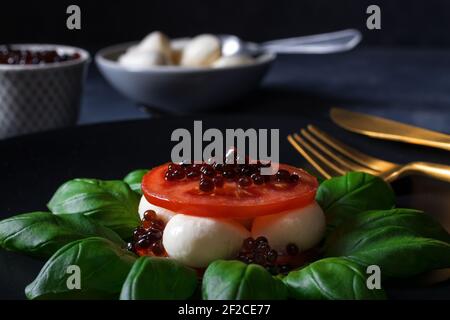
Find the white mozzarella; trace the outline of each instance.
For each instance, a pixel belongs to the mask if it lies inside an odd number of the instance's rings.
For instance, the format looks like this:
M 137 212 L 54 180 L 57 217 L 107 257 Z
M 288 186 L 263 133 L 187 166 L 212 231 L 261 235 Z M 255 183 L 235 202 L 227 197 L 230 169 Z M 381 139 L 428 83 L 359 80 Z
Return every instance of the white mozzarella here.
M 152 204 L 148 202 L 144 196 L 142 196 L 140 202 L 138 210 L 141 219 L 143 219 L 144 213 L 148 210 L 152 210 L 156 212 L 157 217 L 164 221 L 166 223 L 175 215 L 178 213 L 172 211 Z
M 181 61 L 181 65 L 185 66 L 200 67 L 209 66 L 220 57 L 221 53 L 221 48 L 219 39 L 215 35 L 205 34 L 204 35 L 200 35 L 192 39 L 184 48 L 182 54 Z
M 235 66 L 243 65 L 252 63 L 254 61 L 250 56 L 240 55 L 236 55 L 234 56 L 224 56 L 217 60 L 213 63 L 213 67 L 218 68 L 230 67 Z
M 168 64 L 171 59 L 172 54 L 171 49 L 171 44 L 169 38 L 164 34 L 158 31 L 154 31 L 148 35 L 136 46 L 136 50 L 140 51 L 151 52 L 156 52 L 161 53 Z
M 163 244 L 165 249 L 169 256 L 191 267 L 205 267 L 214 260 L 231 258 L 238 253 L 244 239 L 250 236 L 250 232 L 241 225 L 235 221 L 177 214 L 166 225 L 163 236 Z
M 301 251 L 309 249 L 318 244 L 322 238 L 325 231 L 326 224 L 325 217 L 322 210 L 315 201 L 313 204 L 303 208 L 278 214 L 262 216 L 255 218 L 253 223 L 251 232 L 253 237 L 264 236 L 267 238 L 271 247 L 279 251 L 285 251 L 286 245 L 292 243 L 298 246 Z
M 124 54 L 120 56 L 118 60 L 119 64 L 132 68 L 150 68 L 155 66 L 167 64 L 167 60 L 162 53 L 155 51 L 148 51 L 150 52 L 133 49 L 128 51 Z

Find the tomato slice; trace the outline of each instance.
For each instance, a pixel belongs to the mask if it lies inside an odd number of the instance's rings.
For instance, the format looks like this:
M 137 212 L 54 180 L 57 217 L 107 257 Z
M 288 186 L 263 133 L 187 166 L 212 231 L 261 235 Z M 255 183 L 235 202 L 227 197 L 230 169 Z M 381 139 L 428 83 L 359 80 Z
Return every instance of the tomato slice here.
M 168 181 L 164 179 L 167 168 L 167 163 L 153 169 L 144 176 L 142 183 L 143 194 L 149 203 L 177 212 L 191 215 L 222 218 L 248 218 L 277 213 L 306 206 L 314 201 L 318 184 L 317 179 L 301 169 L 283 164 L 279 164 L 279 169 L 284 169 L 299 176 L 299 182 L 295 184 L 284 184 L 266 183 L 262 185 L 252 185 L 244 188 L 240 187 L 233 181 L 225 182 L 223 187 L 217 188 L 211 193 L 205 193 L 199 190 L 199 180 L 184 179 L 179 181 Z

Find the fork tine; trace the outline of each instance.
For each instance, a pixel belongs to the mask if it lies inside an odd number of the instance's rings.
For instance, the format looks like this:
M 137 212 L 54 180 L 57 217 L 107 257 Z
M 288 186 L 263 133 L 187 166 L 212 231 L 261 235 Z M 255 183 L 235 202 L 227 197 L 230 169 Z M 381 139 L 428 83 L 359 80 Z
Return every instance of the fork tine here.
M 337 173 L 339 175 L 343 175 L 345 174 L 347 170 L 345 170 L 339 167 L 334 163 L 328 159 L 326 157 L 313 147 L 301 137 L 298 134 L 294 133 L 293 136 L 296 141 L 302 145 L 304 149 L 306 149 L 326 166 L 330 169 Z
M 310 156 L 297 142 L 293 137 L 289 134 L 287 138 L 290 144 L 308 161 L 325 179 L 330 179 L 332 176 L 326 171 L 312 158 Z
M 309 132 L 302 128 L 301 134 L 312 144 L 338 163 L 346 168 L 351 171 L 362 171 L 367 172 L 371 174 L 377 174 L 378 172 L 367 167 L 360 166 L 357 162 L 345 159 L 336 155 L 336 152 L 333 152 L 331 148 L 326 146 L 315 138 Z
M 384 171 L 392 168 L 397 165 L 397 164 L 369 156 L 354 149 L 333 138 L 321 130 L 316 127 L 312 125 L 308 125 L 307 128 L 313 135 L 317 137 L 324 142 L 350 159 L 351 159 L 361 165 L 377 171 Z

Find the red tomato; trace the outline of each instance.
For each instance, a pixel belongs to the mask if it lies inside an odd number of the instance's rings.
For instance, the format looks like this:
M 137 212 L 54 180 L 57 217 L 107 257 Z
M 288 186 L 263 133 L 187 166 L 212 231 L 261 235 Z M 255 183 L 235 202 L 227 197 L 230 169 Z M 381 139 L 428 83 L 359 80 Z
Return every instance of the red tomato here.
M 166 181 L 164 177 L 167 167 L 167 163 L 153 169 L 144 176 L 142 183 L 142 190 L 147 201 L 155 205 L 177 212 L 191 215 L 222 218 L 250 218 L 258 216 L 272 214 L 303 207 L 314 201 L 318 184 L 317 179 L 301 169 L 280 163 L 279 169 L 285 169 L 296 174 L 300 177 L 298 184 L 284 184 L 266 183 L 262 185 L 252 185 L 244 188 L 240 187 L 233 181 L 227 181 L 222 188 L 216 187 L 213 193 L 205 193 L 199 190 L 199 180 L 184 179 L 180 181 Z

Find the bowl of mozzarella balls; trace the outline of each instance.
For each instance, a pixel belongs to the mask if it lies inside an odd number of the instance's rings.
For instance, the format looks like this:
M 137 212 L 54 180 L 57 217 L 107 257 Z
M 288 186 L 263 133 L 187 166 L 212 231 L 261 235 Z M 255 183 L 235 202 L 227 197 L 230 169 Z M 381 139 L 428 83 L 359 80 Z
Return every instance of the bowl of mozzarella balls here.
M 155 109 L 171 113 L 183 113 L 225 105 L 236 100 L 258 87 L 262 79 L 275 59 L 275 55 L 271 53 L 264 53 L 254 56 L 240 54 L 228 56 L 222 54 L 221 42 L 218 36 L 210 34 L 204 34 L 189 38 L 169 39 L 163 32 L 155 31 L 146 36 L 143 40 L 139 42 L 120 44 L 100 50 L 96 55 L 96 62 L 102 74 L 111 85 L 123 95 L 139 104 Z

